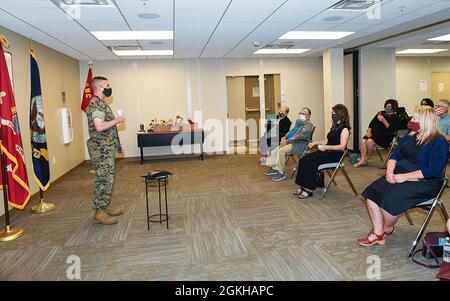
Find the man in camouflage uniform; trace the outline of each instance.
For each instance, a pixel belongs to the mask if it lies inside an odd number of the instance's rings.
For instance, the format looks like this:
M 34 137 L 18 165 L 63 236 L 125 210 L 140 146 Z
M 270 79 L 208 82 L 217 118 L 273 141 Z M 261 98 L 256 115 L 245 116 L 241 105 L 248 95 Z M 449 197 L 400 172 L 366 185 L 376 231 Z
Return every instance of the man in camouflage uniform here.
M 95 214 L 94 218 L 95 222 L 109 225 L 117 222 L 117 216 L 123 213 L 123 207 L 114 207 L 110 206 L 115 170 L 115 156 L 117 152 L 122 152 L 122 148 L 120 142 L 117 129 L 117 125 L 125 121 L 124 116 L 115 117 L 110 107 L 103 101 L 112 94 L 112 90 L 106 78 L 102 77 L 94 77 L 91 84 L 94 94 L 86 110 L 90 140 L 86 142 L 93 167 L 95 171 L 94 187 L 93 206 L 95 210 Z

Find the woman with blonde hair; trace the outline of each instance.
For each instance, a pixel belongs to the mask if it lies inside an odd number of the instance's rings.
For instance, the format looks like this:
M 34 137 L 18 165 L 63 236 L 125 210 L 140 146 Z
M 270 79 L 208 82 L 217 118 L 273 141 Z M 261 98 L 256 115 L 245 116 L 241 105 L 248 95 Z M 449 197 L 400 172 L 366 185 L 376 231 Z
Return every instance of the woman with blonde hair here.
M 375 244 L 383 245 L 387 236 L 395 233 L 395 226 L 400 214 L 415 206 L 436 196 L 443 182 L 436 180 L 443 177 L 444 168 L 447 163 L 448 153 L 448 144 L 439 131 L 439 123 L 432 107 L 422 105 L 415 108 L 412 114 L 412 119 L 408 124 L 411 133 L 403 139 L 388 163 L 386 175 L 369 185 L 362 194 L 367 200 L 367 206 L 373 229 L 367 236 L 358 240 L 359 244 L 363 246 L 371 246 Z

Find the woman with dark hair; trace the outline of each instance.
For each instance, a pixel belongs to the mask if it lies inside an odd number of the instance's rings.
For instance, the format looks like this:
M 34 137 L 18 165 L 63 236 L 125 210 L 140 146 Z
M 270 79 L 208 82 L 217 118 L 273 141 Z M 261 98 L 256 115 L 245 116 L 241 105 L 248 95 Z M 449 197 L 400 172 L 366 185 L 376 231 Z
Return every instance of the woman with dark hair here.
M 440 133 L 438 119 L 433 109 L 428 106 L 419 106 L 414 109 L 411 120 L 408 125 L 411 131 L 409 135 L 403 138 L 393 155 L 388 162 L 386 174 L 368 186 L 362 194 L 367 200 L 367 207 L 373 228 L 368 235 L 358 240 L 359 244 L 367 247 L 377 244 L 383 245 L 387 237 L 395 232 L 395 225 L 401 213 L 435 197 L 441 188 L 443 176 L 448 156 L 448 143 Z
M 350 134 L 349 114 L 347 108 L 341 104 L 337 104 L 332 109 L 332 127 L 325 140 L 312 142 L 309 145 L 310 148 L 317 146 L 319 151 L 314 152 L 305 156 L 299 160 L 297 177 L 295 181 L 299 186 L 294 195 L 296 195 L 301 199 L 305 199 L 313 195 L 313 192 L 316 187 L 316 176 L 318 172 L 318 167 L 323 164 L 338 162 L 342 156 L 347 146 Z
M 428 106 L 432 108 L 434 108 L 434 102 L 429 98 L 424 98 L 423 100 L 422 98 L 421 105 L 423 105 Z
M 395 132 L 400 128 L 401 122 L 399 116 L 397 115 L 398 103 L 395 99 L 387 99 L 384 104 L 385 111 L 380 111 L 374 117 L 370 123 L 366 135 L 362 138 L 361 145 L 361 153 L 359 162 L 353 165 L 357 167 L 367 166 L 367 162 L 376 145 L 378 145 L 386 149 L 389 148 L 390 144 L 395 136 Z

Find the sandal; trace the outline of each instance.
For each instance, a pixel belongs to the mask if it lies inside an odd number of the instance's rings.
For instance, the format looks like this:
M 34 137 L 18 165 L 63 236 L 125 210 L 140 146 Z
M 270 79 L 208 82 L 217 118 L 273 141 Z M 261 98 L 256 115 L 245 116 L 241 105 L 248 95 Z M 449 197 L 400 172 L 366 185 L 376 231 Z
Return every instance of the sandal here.
M 383 233 L 387 236 L 390 236 L 394 234 L 395 234 L 396 230 L 396 227 L 394 227 L 392 231 L 389 233 L 384 232 L 386 233 Z
M 301 195 L 304 190 L 302 189 L 304 188 L 299 187 L 296 192 L 293 193 L 294 196 L 298 196 Z
M 353 165 L 355 168 L 363 167 L 367 167 L 368 166 L 368 162 L 367 161 L 363 163 L 361 163 L 359 162 Z
M 362 246 L 369 247 L 375 245 L 375 244 L 384 245 L 385 243 L 386 234 L 378 235 L 374 232 L 372 231 L 364 238 L 358 239 L 358 243 Z M 376 238 L 375 240 L 369 240 L 369 238 L 372 234 L 377 237 Z
M 298 195 L 298 198 L 301 199 L 305 199 L 309 197 L 313 196 L 313 192 L 312 191 L 308 191 L 305 189 L 303 189 L 301 194 Z M 306 195 L 302 195 L 303 192 L 307 194 Z

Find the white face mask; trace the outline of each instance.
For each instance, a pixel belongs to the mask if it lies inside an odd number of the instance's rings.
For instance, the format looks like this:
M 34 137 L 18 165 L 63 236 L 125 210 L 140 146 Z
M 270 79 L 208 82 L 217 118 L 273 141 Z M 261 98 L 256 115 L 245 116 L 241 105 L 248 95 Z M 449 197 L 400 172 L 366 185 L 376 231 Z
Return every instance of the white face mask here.
M 308 120 L 306 119 L 308 118 L 304 115 L 299 115 L 299 120 L 304 121 Z

